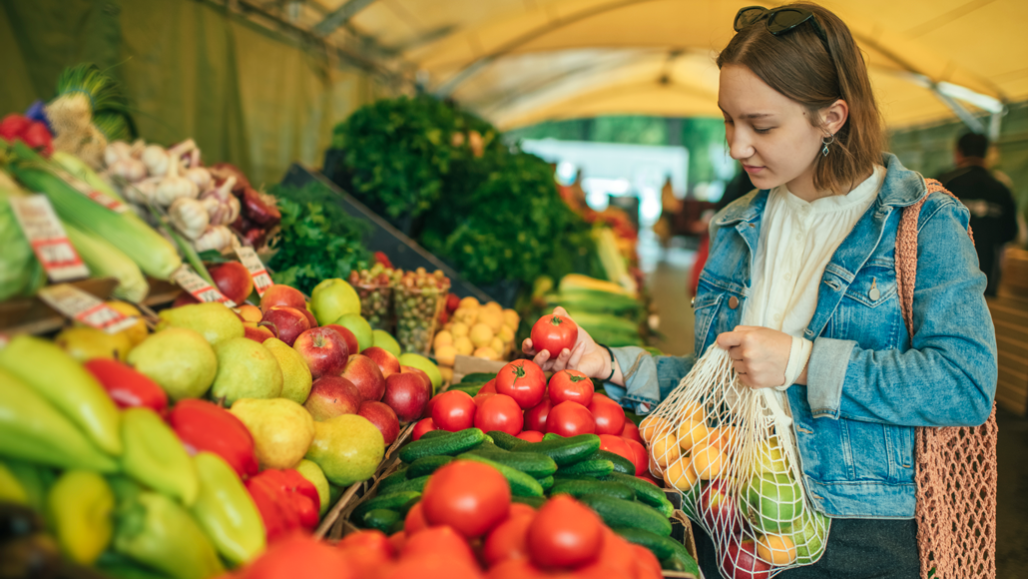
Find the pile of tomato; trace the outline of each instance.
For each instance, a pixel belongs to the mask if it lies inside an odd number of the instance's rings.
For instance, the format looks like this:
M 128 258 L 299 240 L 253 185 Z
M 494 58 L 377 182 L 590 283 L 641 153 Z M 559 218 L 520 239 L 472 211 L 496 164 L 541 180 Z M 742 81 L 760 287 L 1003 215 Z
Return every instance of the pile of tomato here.
M 243 579 L 278 579 L 286 577 L 309 577 L 387 579 L 531 579 L 540 577 L 574 579 L 656 579 L 662 576 L 659 562 L 647 548 L 631 544 L 613 532 L 592 510 L 565 494 L 552 498 L 537 511 L 526 505 L 512 502 L 508 481 L 492 467 L 476 462 L 458 460 L 439 469 L 427 483 L 421 501 L 409 510 L 402 530 L 389 537 L 378 531 L 366 530 L 350 534 L 334 547 L 300 535 L 276 543 L 257 561 L 236 573 Z

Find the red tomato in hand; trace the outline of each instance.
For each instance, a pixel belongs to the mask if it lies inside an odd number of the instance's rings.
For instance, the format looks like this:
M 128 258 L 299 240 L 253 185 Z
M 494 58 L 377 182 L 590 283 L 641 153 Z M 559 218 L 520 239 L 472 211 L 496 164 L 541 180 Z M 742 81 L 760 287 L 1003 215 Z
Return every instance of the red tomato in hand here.
M 595 391 L 592 380 L 578 370 L 566 369 L 553 374 L 549 382 L 548 391 L 549 398 L 556 404 L 566 401 L 573 401 L 588 407 L 591 402 Z
M 426 433 L 438 429 L 432 418 L 424 418 L 416 423 L 412 433 L 412 437 L 414 441 L 418 440 Z
M 565 349 L 572 350 L 575 346 L 578 335 L 578 326 L 569 318 L 550 314 L 539 318 L 532 328 L 531 335 L 532 344 L 537 353 L 547 349 L 550 355 L 550 359 L 554 359 Z
M 515 436 L 522 432 L 524 421 L 523 412 L 515 400 L 509 396 L 501 394 L 487 394 L 488 398 L 483 401 L 476 413 L 475 426 L 484 432 L 496 430 Z
M 623 429 L 626 419 L 624 411 L 616 402 L 605 396 L 598 395 L 593 397 L 592 403 L 588 407 L 595 420 L 595 432 L 598 434 L 610 434 L 619 435 Z
M 626 420 L 623 428 L 620 434 L 623 438 L 637 441 L 643 445 L 643 441 L 639 432 L 638 426 L 630 420 Z
M 552 408 L 547 419 L 547 432 L 557 434 L 564 437 L 569 437 L 581 434 L 594 433 L 596 429 L 596 424 L 593 416 L 586 407 L 575 402 L 568 401 L 556 405 Z
M 510 396 L 517 402 L 522 409 L 528 409 L 538 405 L 545 395 L 546 385 L 545 375 L 540 367 L 530 360 L 516 360 L 503 367 L 497 375 L 495 384 L 496 392 Z
M 548 397 L 544 397 L 537 405 L 525 411 L 525 420 L 524 429 L 542 432 L 547 432 L 546 428 L 548 417 L 553 405 L 551 401 Z
M 560 494 L 554 497 L 541 507 L 528 529 L 526 540 L 531 559 L 537 565 L 548 568 L 574 567 L 590 563 L 598 557 L 603 543 L 603 523 L 593 511 L 567 495 Z
M 467 429 L 473 426 L 476 410 L 476 406 L 472 397 L 465 392 L 457 390 L 442 393 L 435 397 L 431 412 L 433 421 L 438 428 L 451 432 Z
M 534 512 L 529 515 L 523 514 L 509 518 L 490 532 L 485 542 L 482 553 L 483 557 L 490 567 L 508 559 L 528 559 L 528 551 L 526 541 L 527 531 L 535 516 Z
M 635 475 L 641 475 L 647 471 L 648 461 L 649 458 L 645 446 L 639 442 L 631 439 L 623 438 L 626 444 L 632 453 L 632 457 L 630 459 L 633 463 L 635 467 Z
M 510 488 L 505 478 L 495 469 L 484 464 L 458 459 L 438 469 L 429 480 L 422 495 L 422 509 L 428 525 L 450 525 L 464 537 L 473 538 L 483 535 L 508 517 L 511 500 Z
M 541 442 L 544 438 L 544 433 L 540 431 L 528 430 L 524 430 L 515 437 L 532 443 L 537 442 Z

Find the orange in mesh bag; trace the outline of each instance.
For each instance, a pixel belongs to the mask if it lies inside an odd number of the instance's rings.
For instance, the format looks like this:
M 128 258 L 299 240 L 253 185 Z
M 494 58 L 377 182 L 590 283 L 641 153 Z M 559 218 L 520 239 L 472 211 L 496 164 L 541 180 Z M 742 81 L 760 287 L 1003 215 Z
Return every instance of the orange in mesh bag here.
M 712 343 L 675 390 L 642 422 L 640 433 L 650 448 L 650 472 L 683 494 L 683 511 L 709 534 L 716 548 L 720 568 L 723 576 L 767 579 L 781 570 L 815 562 L 823 555 L 831 520 L 814 510 L 806 499 L 790 416 L 784 411 L 784 393 L 769 389 L 752 389 L 739 382 L 728 352 Z

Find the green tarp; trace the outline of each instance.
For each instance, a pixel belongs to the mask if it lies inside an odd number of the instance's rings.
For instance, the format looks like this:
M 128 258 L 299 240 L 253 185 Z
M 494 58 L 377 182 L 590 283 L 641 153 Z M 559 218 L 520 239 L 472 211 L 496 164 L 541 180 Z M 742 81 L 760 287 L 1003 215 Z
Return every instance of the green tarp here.
M 47 100 L 53 96 L 58 75 L 65 67 L 82 62 L 94 62 L 122 82 L 132 105 L 138 129 L 145 140 L 167 145 L 189 138 L 197 140 L 207 164 L 225 160 L 239 166 L 256 184 L 277 182 L 294 160 L 320 167 L 323 152 L 330 144 L 332 127 L 359 106 L 387 92 L 364 71 L 349 67 L 328 56 L 320 45 L 309 45 L 256 25 L 218 5 L 194 0 L 0 0 L 0 116 L 25 110 L 37 97 Z

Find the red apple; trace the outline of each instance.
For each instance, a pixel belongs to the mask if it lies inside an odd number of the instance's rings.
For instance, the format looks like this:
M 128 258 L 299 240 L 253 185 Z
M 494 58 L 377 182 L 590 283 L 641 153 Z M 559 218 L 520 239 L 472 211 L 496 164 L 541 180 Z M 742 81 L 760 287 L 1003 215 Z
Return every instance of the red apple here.
M 336 376 L 323 376 L 313 382 L 311 391 L 304 405 L 316 421 L 327 420 L 336 416 L 347 414 L 356 414 L 359 410 L 363 400 L 359 390 L 350 380 Z
M 369 347 L 359 353 L 374 360 L 378 365 L 384 377 L 387 379 L 393 374 L 401 372 L 400 365 L 397 358 L 394 355 L 380 347 Z
M 724 550 L 721 560 L 721 569 L 728 574 L 728 579 L 769 579 L 772 565 L 757 557 L 755 544 L 752 540 L 740 541 L 736 539 L 732 539 Z
M 239 304 L 243 303 L 253 290 L 253 282 L 248 270 L 240 262 L 230 261 L 214 267 L 208 271 L 219 291 L 235 303 Z
M 382 401 L 394 410 L 401 423 L 408 423 L 420 419 L 425 413 L 431 394 L 431 384 L 415 373 L 394 373 L 386 378 L 384 395 Z
M 389 405 L 376 401 L 363 401 L 357 414 L 367 419 L 379 429 L 383 436 L 384 444 L 389 445 L 395 441 L 399 433 L 399 423 L 397 415 Z
M 348 347 L 348 351 L 352 354 L 359 353 L 359 346 L 357 338 L 349 329 L 337 324 L 327 324 L 320 327 L 330 328 L 338 332 L 342 336 Z
M 273 324 L 277 332 L 279 339 L 291 346 L 292 346 L 301 333 L 310 329 L 310 325 L 307 319 L 301 312 L 295 308 L 280 306 L 274 306 L 265 311 L 263 321 Z
M 235 308 L 237 315 L 245 322 L 250 322 L 255 323 L 260 322 L 263 318 L 263 312 L 256 306 L 249 304 L 243 304 Z
M 431 380 L 427 374 L 423 370 L 408 366 L 400 365 L 400 373 L 412 373 L 422 377 L 425 382 L 430 393 L 432 392 L 432 384 Z
M 275 337 L 274 333 L 266 326 L 258 325 L 257 323 L 249 322 L 244 322 L 244 337 L 251 339 L 260 343 L 263 343 L 266 339 Z
M 340 374 L 347 365 L 349 358 L 349 353 L 346 343 L 338 333 L 328 328 L 312 328 L 300 334 L 296 339 L 293 346 L 305 359 L 311 371 L 312 377 L 316 379 L 320 377 L 330 375 L 335 376 Z
M 289 286 L 279 284 L 275 284 L 267 288 L 264 294 L 261 298 L 260 307 L 262 311 L 267 312 L 271 307 L 278 306 L 295 308 L 299 310 L 306 310 L 306 301 L 302 293 L 298 290 Z
M 187 305 L 191 305 L 201 303 L 193 295 L 186 291 L 182 291 L 174 301 L 171 307 L 175 308 Z
M 303 308 L 300 310 L 307 318 L 311 328 L 319 327 L 317 321 L 314 315 L 306 308 Z
M 714 479 L 705 485 L 700 494 L 698 507 L 703 517 L 708 530 L 721 536 L 728 534 L 737 535 L 741 530 L 741 517 L 736 500 L 731 494 L 727 481 L 720 479 Z
M 447 297 L 446 308 L 445 308 L 447 312 L 451 313 L 457 310 L 460 303 L 460 299 L 457 295 L 450 293 Z
M 380 401 L 385 391 L 385 380 L 376 362 L 369 357 L 358 354 L 352 354 L 341 375 L 351 381 L 359 389 L 364 400 L 369 400 Z

